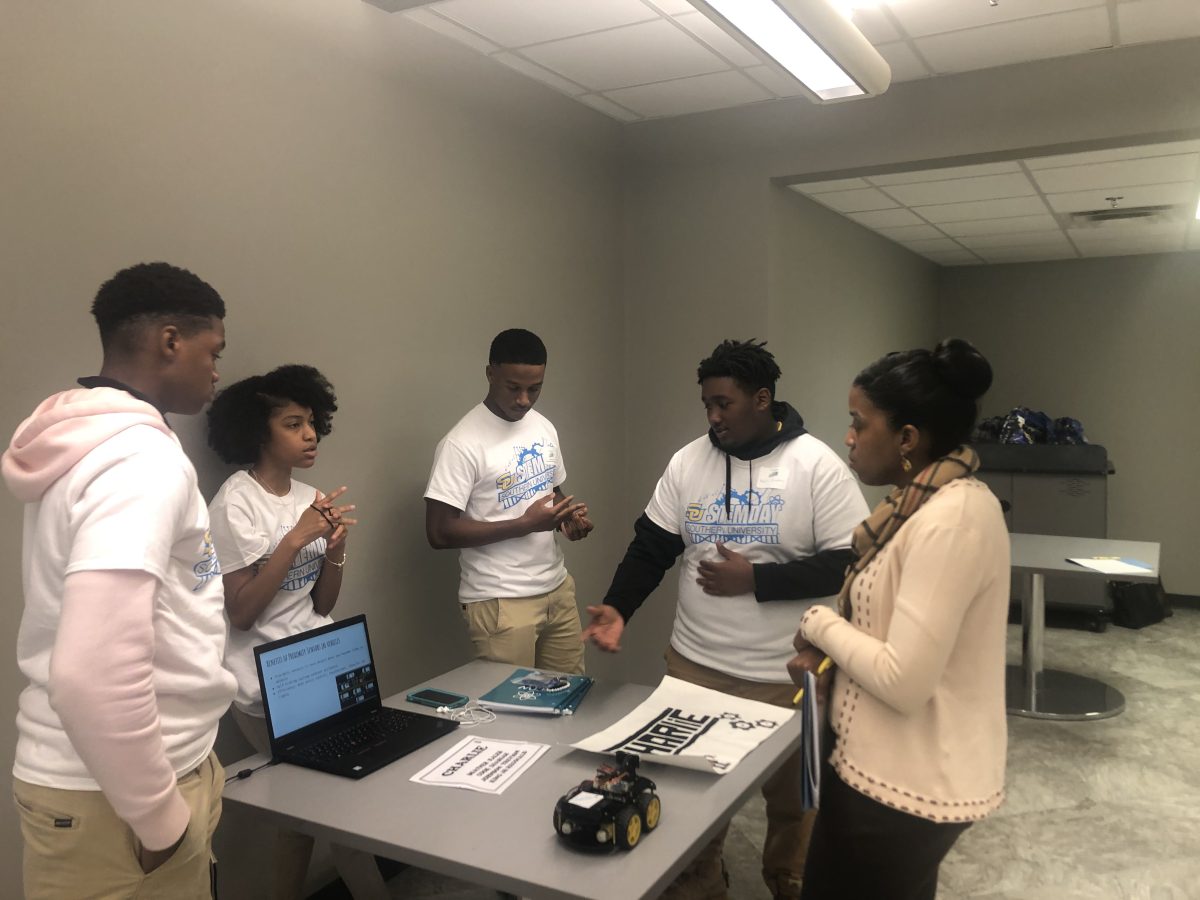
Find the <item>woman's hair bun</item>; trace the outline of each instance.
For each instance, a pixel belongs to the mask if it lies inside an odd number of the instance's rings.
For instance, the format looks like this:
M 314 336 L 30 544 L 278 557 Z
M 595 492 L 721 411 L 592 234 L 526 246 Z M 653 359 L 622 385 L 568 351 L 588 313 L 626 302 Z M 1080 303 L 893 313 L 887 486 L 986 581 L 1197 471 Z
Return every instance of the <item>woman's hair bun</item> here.
M 933 363 L 940 379 L 957 394 L 975 400 L 983 396 L 991 386 L 993 378 L 992 368 L 984 356 L 968 341 L 957 338 L 947 338 L 939 343 L 932 352 Z

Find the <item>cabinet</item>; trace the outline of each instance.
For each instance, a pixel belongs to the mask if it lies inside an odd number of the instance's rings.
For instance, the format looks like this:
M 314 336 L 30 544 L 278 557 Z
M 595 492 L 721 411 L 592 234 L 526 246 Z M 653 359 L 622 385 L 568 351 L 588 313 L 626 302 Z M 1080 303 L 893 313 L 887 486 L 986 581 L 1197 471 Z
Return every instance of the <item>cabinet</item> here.
M 1115 472 L 1104 447 L 1097 445 L 1076 446 L 981 444 L 974 447 L 981 457 L 981 468 L 977 476 L 988 485 L 1006 508 L 1005 517 L 1010 532 L 1076 537 L 1107 538 L 1107 478 Z M 1048 575 L 1045 580 L 1045 608 L 1084 615 L 1095 630 L 1102 630 L 1112 607 L 1105 580 Z M 1019 586 L 1014 578 L 1014 596 L 1019 597 Z

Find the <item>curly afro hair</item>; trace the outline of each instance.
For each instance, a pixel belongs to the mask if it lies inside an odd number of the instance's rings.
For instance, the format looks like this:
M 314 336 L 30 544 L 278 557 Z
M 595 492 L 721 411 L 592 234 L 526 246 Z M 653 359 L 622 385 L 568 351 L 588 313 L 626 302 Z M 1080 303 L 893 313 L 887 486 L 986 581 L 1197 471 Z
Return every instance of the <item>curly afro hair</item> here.
M 258 461 L 263 447 L 270 438 L 269 421 L 273 412 L 292 402 L 312 410 L 318 441 L 332 432 L 332 416 L 337 409 L 336 398 L 332 385 L 316 368 L 305 365 L 284 365 L 264 375 L 253 376 L 232 384 L 217 395 L 208 411 L 208 444 L 225 463 L 251 465 Z

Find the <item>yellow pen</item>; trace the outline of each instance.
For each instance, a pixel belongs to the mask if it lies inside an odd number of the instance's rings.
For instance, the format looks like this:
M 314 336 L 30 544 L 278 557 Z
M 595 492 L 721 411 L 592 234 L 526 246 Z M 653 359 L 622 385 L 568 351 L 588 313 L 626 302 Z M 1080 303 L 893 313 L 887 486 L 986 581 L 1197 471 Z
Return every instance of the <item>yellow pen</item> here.
M 829 656 L 825 656 L 819 665 L 815 674 L 818 678 L 822 675 L 833 665 L 833 661 Z M 794 696 L 793 705 L 798 705 L 802 700 L 805 688 L 801 687 Z

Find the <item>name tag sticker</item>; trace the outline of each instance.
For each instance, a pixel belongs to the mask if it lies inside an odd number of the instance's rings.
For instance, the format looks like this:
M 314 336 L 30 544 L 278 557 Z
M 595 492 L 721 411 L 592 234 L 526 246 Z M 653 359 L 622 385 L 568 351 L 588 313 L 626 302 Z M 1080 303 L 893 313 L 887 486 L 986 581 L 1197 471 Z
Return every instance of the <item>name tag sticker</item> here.
M 603 795 L 587 791 L 583 791 L 576 795 L 568 801 L 570 805 L 575 805 L 584 808 L 590 808 L 598 803 L 603 799 Z
M 789 474 L 786 468 L 782 466 L 773 466 L 763 470 L 761 475 L 756 471 L 754 475 L 754 486 L 757 488 L 767 488 L 782 489 L 786 487 L 788 480 Z

